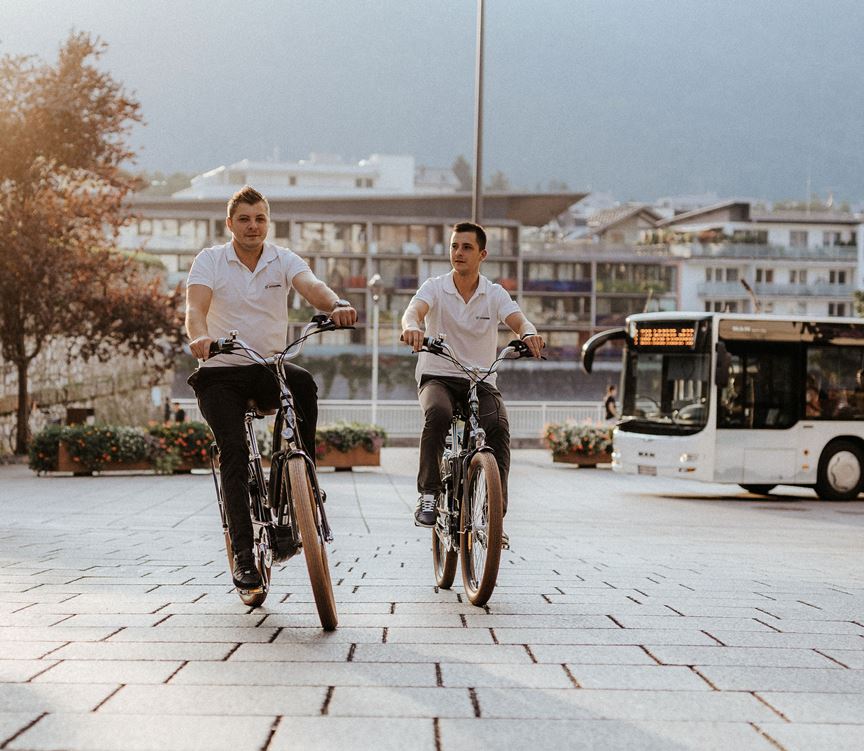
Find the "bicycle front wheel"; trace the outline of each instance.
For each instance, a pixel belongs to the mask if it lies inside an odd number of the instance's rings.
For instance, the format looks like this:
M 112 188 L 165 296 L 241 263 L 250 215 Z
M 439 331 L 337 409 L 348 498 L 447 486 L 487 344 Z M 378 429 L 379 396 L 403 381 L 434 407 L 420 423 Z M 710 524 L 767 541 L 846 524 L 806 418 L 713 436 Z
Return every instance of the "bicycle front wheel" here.
M 288 490 L 295 512 L 299 534 L 309 574 L 314 598 L 322 627 L 326 631 L 331 631 L 336 628 L 338 620 L 323 536 L 317 522 L 318 516 L 308 472 L 306 460 L 298 455 L 287 459 L 288 469 L 286 480 L 289 484 Z
M 475 454 L 470 462 L 461 513 L 460 547 L 463 583 L 468 599 L 473 605 L 482 606 L 489 600 L 496 584 L 500 559 L 503 528 L 503 496 L 499 471 L 493 455 L 489 452 L 482 451 Z

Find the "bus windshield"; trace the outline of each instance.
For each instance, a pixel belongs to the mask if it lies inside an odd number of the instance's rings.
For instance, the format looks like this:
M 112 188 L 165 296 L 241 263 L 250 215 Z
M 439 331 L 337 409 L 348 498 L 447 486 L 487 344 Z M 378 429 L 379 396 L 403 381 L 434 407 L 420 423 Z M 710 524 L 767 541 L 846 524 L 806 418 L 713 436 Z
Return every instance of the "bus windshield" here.
M 663 329 L 651 323 L 651 329 L 641 328 L 641 324 L 628 333 L 623 380 L 622 408 L 619 429 L 630 432 L 673 434 L 691 434 L 702 430 L 707 423 L 710 391 L 711 356 L 707 344 L 710 340 L 708 321 L 695 321 L 684 324 L 663 324 Z

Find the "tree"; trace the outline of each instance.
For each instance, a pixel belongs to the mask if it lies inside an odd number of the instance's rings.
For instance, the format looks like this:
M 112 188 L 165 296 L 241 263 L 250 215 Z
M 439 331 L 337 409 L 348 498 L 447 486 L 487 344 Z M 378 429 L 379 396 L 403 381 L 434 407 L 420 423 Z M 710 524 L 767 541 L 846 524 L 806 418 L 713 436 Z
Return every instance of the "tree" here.
M 28 378 L 30 365 L 49 341 L 64 340 L 71 356 L 104 361 L 117 354 L 141 354 L 163 368 L 180 333 L 176 295 L 162 291 L 160 279 L 148 277 L 133 257 L 117 253 L 114 246 L 119 230 L 130 218 L 125 199 L 135 181 L 119 167 L 134 156 L 125 143 L 132 125 L 140 121 L 139 104 L 127 96 L 119 83 L 94 65 L 107 47 L 83 32 L 69 36 L 52 67 L 31 57 L 0 57 L 0 345 L 3 358 L 15 364 L 18 376 L 16 454 L 27 449 L 29 402 Z
M 509 179 L 501 170 L 497 170 L 491 177 L 486 189 L 490 191 L 504 192 L 509 191 L 511 187 Z
M 473 190 L 473 171 L 471 165 L 461 153 L 454 162 L 451 168 L 459 182 L 460 186 L 460 190 L 469 192 Z

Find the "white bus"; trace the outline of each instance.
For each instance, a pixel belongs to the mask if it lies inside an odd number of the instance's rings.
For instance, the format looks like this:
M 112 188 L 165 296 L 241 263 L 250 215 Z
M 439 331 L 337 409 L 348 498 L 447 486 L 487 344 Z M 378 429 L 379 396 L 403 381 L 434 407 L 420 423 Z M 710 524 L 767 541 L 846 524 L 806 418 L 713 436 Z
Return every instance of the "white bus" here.
M 752 493 L 765 494 L 780 484 L 814 488 L 820 499 L 843 500 L 857 497 L 864 483 L 864 320 L 847 318 L 804 319 L 765 315 L 666 312 L 630 315 L 624 327 L 595 334 L 582 348 L 583 368 L 590 373 L 597 349 L 608 341 L 623 340 L 623 370 L 621 379 L 619 419 L 614 430 L 613 469 L 626 473 L 680 477 L 713 482 L 736 483 Z

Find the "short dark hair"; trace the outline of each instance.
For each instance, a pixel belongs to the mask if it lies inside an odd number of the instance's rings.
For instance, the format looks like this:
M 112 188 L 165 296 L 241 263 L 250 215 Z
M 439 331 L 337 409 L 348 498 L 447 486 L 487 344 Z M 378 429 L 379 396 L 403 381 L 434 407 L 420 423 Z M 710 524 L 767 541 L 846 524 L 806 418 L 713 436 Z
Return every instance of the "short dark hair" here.
M 476 236 L 479 247 L 482 250 L 486 248 L 487 238 L 485 230 L 478 224 L 471 222 L 465 221 L 454 224 L 452 230 L 454 233 L 465 232 L 473 232 Z
M 270 211 L 269 204 L 265 196 L 255 189 L 248 185 L 245 185 L 234 194 L 228 202 L 227 207 L 227 217 L 232 218 L 237 209 L 237 206 L 241 203 L 252 205 L 263 201 L 269 217 Z

